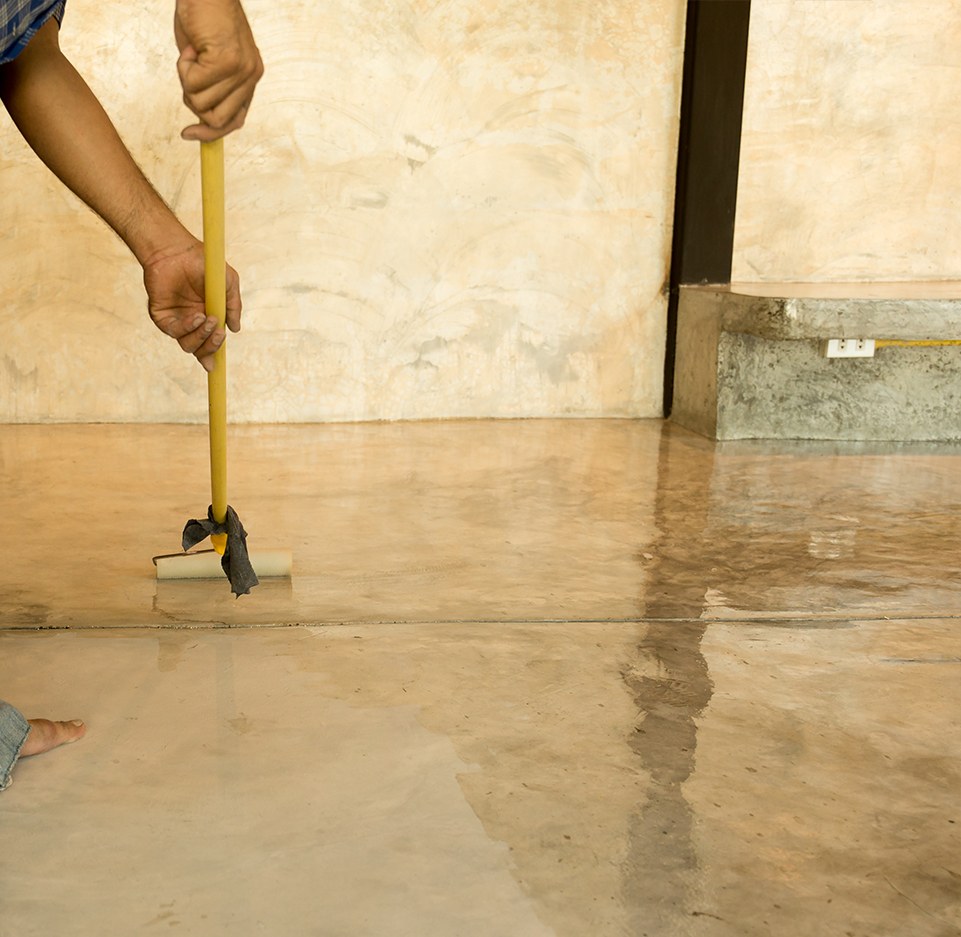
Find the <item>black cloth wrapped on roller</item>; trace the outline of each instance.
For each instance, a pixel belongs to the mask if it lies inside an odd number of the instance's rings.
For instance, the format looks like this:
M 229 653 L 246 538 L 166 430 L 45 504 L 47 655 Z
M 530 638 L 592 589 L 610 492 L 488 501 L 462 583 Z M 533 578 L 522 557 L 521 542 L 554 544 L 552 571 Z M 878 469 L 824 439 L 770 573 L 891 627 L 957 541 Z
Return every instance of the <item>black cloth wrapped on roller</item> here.
M 250 590 L 260 582 L 250 562 L 246 544 L 246 532 L 233 508 L 227 506 L 225 522 L 221 524 L 214 521 L 212 505 L 208 510 L 208 517 L 204 520 L 190 519 L 183 530 L 183 550 L 188 550 L 212 534 L 227 534 L 227 546 L 221 560 L 221 565 L 231 585 L 231 591 L 237 596 L 249 594 Z

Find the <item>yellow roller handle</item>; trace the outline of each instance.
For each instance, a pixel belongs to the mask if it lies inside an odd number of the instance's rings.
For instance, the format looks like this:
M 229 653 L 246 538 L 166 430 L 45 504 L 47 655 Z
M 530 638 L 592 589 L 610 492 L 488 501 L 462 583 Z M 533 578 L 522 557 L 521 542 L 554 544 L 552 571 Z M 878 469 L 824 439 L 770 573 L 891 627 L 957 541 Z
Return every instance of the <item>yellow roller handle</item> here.
M 201 170 L 205 275 L 205 303 L 207 315 L 216 318 L 221 329 L 225 329 L 226 311 L 225 210 L 223 139 L 210 142 L 201 142 Z M 215 521 L 222 523 L 226 520 L 227 493 L 226 340 L 213 356 L 214 368 L 208 374 L 208 404 L 211 484 L 211 502 Z M 226 546 L 226 535 L 211 535 L 212 546 L 222 555 Z

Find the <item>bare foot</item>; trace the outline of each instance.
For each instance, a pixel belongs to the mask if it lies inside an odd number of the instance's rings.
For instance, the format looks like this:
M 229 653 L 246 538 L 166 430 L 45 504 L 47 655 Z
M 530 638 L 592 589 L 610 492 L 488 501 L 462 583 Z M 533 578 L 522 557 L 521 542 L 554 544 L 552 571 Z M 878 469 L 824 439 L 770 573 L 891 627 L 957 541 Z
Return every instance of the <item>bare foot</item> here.
M 87 728 L 81 720 L 55 722 L 44 719 L 29 719 L 30 729 L 20 752 L 21 756 L 29 756 L 43 753 L 67 743 L 76 741 L 83 737 Z

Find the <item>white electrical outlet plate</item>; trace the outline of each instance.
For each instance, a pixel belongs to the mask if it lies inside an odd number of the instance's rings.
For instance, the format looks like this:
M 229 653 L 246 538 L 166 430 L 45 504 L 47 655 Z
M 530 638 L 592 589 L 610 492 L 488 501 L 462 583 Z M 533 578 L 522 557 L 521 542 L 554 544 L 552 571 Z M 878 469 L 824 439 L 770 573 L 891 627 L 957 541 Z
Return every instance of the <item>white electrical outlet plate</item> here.
M 822 356 L 829 358 L 873 357 L 875 353 L 875 339 L 830 339 L 822 342 Z

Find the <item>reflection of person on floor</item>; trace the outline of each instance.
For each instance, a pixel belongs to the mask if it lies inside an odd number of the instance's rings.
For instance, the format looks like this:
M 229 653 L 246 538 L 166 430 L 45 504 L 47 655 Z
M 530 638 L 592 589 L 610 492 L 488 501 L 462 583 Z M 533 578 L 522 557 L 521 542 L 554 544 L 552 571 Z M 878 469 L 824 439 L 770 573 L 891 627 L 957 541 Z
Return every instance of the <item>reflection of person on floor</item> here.
M 149 315 L 155 324 L 209 370 L 213 354 L 226 338 L 215 319 L 205 315 L 202 244 L 182 225 L 139 170 L 96 97 L 59 49 L 59 28 L 66 0 L 0 0 L 0 99 L 25 139 L 46 165 L 123 239 L 143 268 Z M 176 0 L 174 30 L 180 55 L 176 65 L 187 105 L 200 120 L 182 131 L 183 139 L 211 141 L 242 127 L 263 66 L 239 0 Z M 13 707 L 0 701 L 0 790 L 8 784 L 16 757 L 44 752 L 84 736 L 83 723 L 27 720 Z M 233 332 L 240 329 L 241 306 L 238 275 L 227 267 L 227 325 Z

